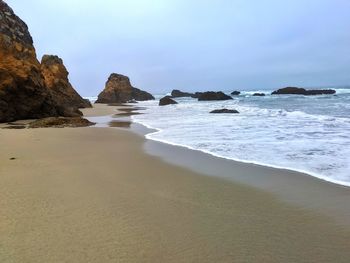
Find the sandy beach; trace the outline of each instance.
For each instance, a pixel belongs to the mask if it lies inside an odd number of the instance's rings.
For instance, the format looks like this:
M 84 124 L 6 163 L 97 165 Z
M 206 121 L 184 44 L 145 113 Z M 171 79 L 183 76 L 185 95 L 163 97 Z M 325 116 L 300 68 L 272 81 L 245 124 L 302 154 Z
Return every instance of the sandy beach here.
M 167 145 L 150 144 L 146 139 L 127 128 L 103 128 L 90 127 L 84 128 L 0 130 L 0 262 L 216 262 L 350 262 L 350 198 L 349 189 L 302 176 L 293 176 L 287 171 L 260 167 L 223 160 L 207 155 Z M 85 116 L 114 115 L 117 107 L 99 105 L 92 109 L 84 109 Z M 219 175 L 230 170 L 233 176 L 229 179 Z M 269 187 L 262 183 L 264 174 L 269 181 Z M 329 191 L 322 195 L 320 189 Z M 243 180 L 245 170 L 248 175 Z M 191 157 L 192 163 L 186 163 Z

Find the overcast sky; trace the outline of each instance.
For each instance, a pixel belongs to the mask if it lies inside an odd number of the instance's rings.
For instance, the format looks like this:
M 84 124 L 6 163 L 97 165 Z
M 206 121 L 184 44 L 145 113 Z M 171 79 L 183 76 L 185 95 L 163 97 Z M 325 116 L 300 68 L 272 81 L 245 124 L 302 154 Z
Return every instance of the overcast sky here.
M 303 86 L 336 85 L 350 84 L 350 0 L 344 0 L 158 0 L 24 0 L 7 0 L 7 2 L 22 19 L 26 22 L 33 37 L 39 60 L 43 54 L 55 54 L 62 57 L 70 74 L 70 81 L 82 96 L 96 96 L 103 88 L 110 73 L 115 72 L 129 76 L 134 86 L 156 94 L 176 89 L 192 91 L 217 90 L 273 89 L 289 85 Z

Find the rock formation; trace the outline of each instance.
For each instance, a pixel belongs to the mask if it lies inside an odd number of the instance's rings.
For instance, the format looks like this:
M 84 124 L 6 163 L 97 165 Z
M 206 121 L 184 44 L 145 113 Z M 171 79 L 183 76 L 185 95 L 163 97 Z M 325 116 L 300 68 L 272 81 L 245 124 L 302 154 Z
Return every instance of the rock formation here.
M 175 98 L 178 97 L 192 97 L 196 94 L 185 92 L 183 92 L 179 90 L 174 90 L 171 92 L 171 96 Z
M 265 96 L 265 94 L 263 93 L 255 93 L 251 96 Z
M 336 92 L 336 91 L 331 89 L 315 90 L 307 90 L 303 88 L 293 87 L 286 87 L 273 92 L 272 91 L 272 95 L 307 95 L 305 96 L 312 95 L 324 95 L 335 94 Z
M 36 58 L 36 55 L 32 39 L 30 35 L 26 24 L 14 14 L 12 10 L 7 4 L 0 0 L 0 93 L 0 122 L 10 121 L 23 118 L 35 118 L 53 115 L 58 115 L 49 92 L 45 87 L 43 79 L 40 70 L 40 65 Z
M 169 96 L 164 96 L 166 97 L 161 98 L 159 102 L 159 106 L 163 106 L 172 104 L 176 104 L 178 103 Z
M 202 93 L 203 95 L 203 92 L 196 92 L 190 97 L 195 98 L 197 98 L 197 100 Z
M 106 83 L 105 88 L 98 96 L 96 103 L 125 103 L 132 100 L 141 101 L 148 100 L 152 100 L 155 98 L 151 94 L 136 88 L 132 86 L 128 77 L 120 74 L 112 73 L 108 79 Z
M 240 95 L 241 92 L 239 91 L 234 91 L 230 94 L 236 96 Z
M 154 100 L 155 98 L 149 93 L 145 91 L 133 87 L 132 90 L 131 94 L 132 98 L 128 101 L 131 103 L 136 103 L 138 101 Z
M 19 119 L 40 118 L 52 116 L 78 116 L 79 112 L 66 107 L 58 103 L 50 90 L 46 87 L 44 78 L 41 71 L 41 66 L 36 57 L 36 53 L 33 45 L 33 41 L 27 26 L 13 11 L 4 1 L 0 0 L 0 96 L 0 122 L 12 121 Z
M 74 89 L 68 79 L 68 72 L 66 68 L 63 63 L 62 59 L 57 56 L 49 55 L 44 55 L 41 61 L 41 70 L 44 77 L 44 82 L 47 88 L 49 88 L 54 98 L 58 105 L 70 108 L 74 111 L 79 108 L 87 108 L 91 107 L 91 103 L 80 96 Z
M 198 96 L 198 100 L 201 101 L 221 100 L 230 100 L 233 98 L 227 95 L 222 92 L 217 92 L 209 91 L 207 92 L 199 93 Z
M 225 109 L 217 109 L 210 112 L 211 113 L 234 113 L 236 114 L 240 112 L 234 109 L 229 109 L 223 108 Z
M 259 92 L 255 93 L 252 95 L 255 97 L 262 97 L 266 96 L 265 93 L 257 93 Z
M 94 125 L 95 123 L 89 121 L 89 120 L 79 117 L 68 117 L 70 118 L 64 117 L 47 117 L 49 118 L 45 118 L 33 121 L 34 122 L 29 123 L 28 128 L 54 128 L 75 127 L 85 127 Z

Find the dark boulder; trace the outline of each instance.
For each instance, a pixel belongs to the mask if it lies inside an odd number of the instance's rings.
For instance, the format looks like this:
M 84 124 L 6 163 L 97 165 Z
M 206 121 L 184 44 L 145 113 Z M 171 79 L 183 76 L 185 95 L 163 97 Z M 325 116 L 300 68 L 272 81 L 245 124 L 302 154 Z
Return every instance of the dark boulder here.
M 199 94 L 198 99 L 199 101 L 203 101 L 220 100 L 232 100 L 232 97 L 227 95 L 226 94 L 222 92 L 218 92 L 208 91 L 209 92 L 204 92 Z
M 178 103 L 169 96 L 164 96 L 166 97 L 161 98 L 159 102 L 159 106 L 171 105 L 172 104 L 176 104 Z
M 217 109 L 210 112 L 211 113 L 234 113 L 236 114 L 240 112 L 234 109 L 229 109 L 223 108 L 225 109 Z
M 239 91 L 234 91 L 230 94 L 236 96 L 240 95 L 241 92 Z
M 178 97 L 193 97 L 194 94 L 193 93 L 183 92 L 179 90 L 172 90 L 171 95 L 171 96 L 175 98 Z
M 335 94 L 336 92 L 336 91 L 331 89 L 315 90 L 307 90 L 303 88 L 293 87 L 287 87 L 285 88 L 279 89 L 276 91 L 272 92 L 272 95 L 303 95 L 307 96 L 312 95 L 328 95 Z
M 251 96 L 265 96 L 265 94 L 263 93 L 255 93 Z

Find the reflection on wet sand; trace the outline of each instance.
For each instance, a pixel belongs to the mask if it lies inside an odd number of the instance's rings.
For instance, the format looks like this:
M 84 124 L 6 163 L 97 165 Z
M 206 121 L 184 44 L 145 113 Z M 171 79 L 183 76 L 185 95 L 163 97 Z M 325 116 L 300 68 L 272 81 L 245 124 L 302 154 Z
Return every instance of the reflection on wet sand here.
M 130 128 L 131 122 L 129 121 L 112 121 L 108 123 L 109 127 L 127 128 Z
M 122 117 L 128 117 L 134 115 L 139 115 L 144 113 L 136 112 L 125 112 L 123 113 L 118 113 L 112 116 L 115 118 Z
M 125 112 L 130 112 L 142 110 L 146 110 L 146 108 L 142 107 L 135 107 L 131 108 L 122 108 L 117 110 Z

